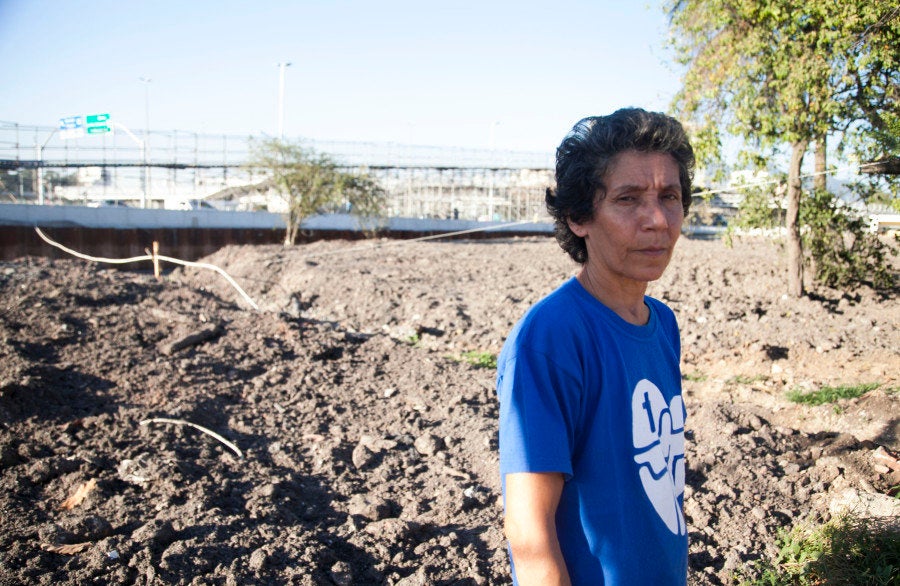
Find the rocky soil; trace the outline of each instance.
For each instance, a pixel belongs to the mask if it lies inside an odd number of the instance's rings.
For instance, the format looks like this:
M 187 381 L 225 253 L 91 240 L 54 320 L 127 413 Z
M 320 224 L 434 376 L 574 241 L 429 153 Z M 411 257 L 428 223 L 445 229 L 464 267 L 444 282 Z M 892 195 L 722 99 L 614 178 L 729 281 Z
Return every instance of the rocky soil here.
M 498 492 L 494 372 L 475 359 L 498 351 L 515 319 L 576 270 L 550 238 L 467 242 L 320 242 L 298 247 L 231 247 L 203 260 L 225 269 L 261 308 L 255 312 L 219 274 L 201 269 L 178 269 L 157 280 L 151 273 L 114 270 L 82 261 L 26 258 L 0 264 L 0 584 L 508 584 L 509 580 Z M 817 290 L 799 301 L 784 296 L 784 252 L 777 243 L 744 240 L 729 250 L 719 241 L 683 241 L 671 268 L 650 292 L 673 307 L 682 326 L 684 386 L 689 415 L 686 509 L 691 535 L 690 583 L 701 585 L 731 584 L 734 571 L 774 552 L 778 529 L 829 516 L 847 505 L 864 514 L 900 515 L 896 494 L 900 476 L 890 455 L 900 450 L 900 309 L 897 292 Z M 787 402 L 785 392 L 857 384 L 878 385 L 861 397 L 816 407 Z

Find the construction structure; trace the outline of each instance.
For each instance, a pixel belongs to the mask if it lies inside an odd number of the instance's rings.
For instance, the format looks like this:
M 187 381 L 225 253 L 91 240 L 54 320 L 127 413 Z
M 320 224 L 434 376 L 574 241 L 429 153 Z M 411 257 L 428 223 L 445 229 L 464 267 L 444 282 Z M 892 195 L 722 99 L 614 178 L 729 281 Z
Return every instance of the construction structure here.
M 179 131 L 160 131 L 138 134 L 104 120 L 104 133 L 73 135 L 64 129 L 0 121 L 0 200 L 17 203 L 76 204 L 91 206 L 126 206 L 157 209 L 193 209 L 204 204 L 220 210 L 280 212 L 283 201 L 272 191 L 262 175 L 248 167 L 256 137 L 205 134 Z M 553 153 L 542 153 L 404 145 L 392 143 L 332 142 L 299 139 L 301 146 L 330 156 L 346 172 L 368 174 L 387 192 L 388 216 L 489 221 L 518 221 L 545 216 L 543 194 L 552 181 Z

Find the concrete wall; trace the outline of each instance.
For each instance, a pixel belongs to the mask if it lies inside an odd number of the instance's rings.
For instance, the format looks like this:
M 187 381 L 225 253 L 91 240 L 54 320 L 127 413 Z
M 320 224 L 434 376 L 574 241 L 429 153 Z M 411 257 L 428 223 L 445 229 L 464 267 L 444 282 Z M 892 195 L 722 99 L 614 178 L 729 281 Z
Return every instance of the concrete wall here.
M 43 241 L 33 229 L 39 227 L 54 241 L 88 255 L 120 258 L 144 255 L 154 241 L 159 243 L 161 254 L 188 260 L 196 260 L 228 245 L 261 245 L 282 243 L 284 236 L 284 223 L 281 216 L 265 212 L 248 212 L 149 210 L 121 207 L 91 208 L 80 206 L 44 206 L 13 204 L 0 204 L 0 259 L 9 260 L 30 255 L 63 258 L 67 254 Z M 399 218 L 384 219 L 376 227 L 347 214 L 314 216 L 303 223 L 300 242 L 308 242 L 321 239 L 360 239 L 366 237 L 365 231 L 377 227 L 381 236 L 404 239 L 461 232 L 462 238 L 490 238 L 552 234 L 552 225 L 541 223 L 505 224 L 458 220 Z
M 284 222 L 280 215 L 263 212 L 227 212 L 215 210 L 194 210 L 190 211 L 134 208 L 128 207 L 89 207 L 72 205 L 58 206 L 52 205 L 0 204 L 0 225 L 10 226 L 15 225 L 55 227 L 74 226 L 89 228 L 147 229 L 162 228 L 197 228 L 206 229 L 219 228 L 284 229 Z
M 70 205 L 65 206 L 17 204 L 0 204 L 0 226 L 82 227 L 87 228 L 144 229 L 226 229 L 283 230 L 285 226 L 283 216 L 268 212 L 244 212 L 209 210 L 178 210 L 144 209 L 125 207 L 89 207 Z M 404 218 L 387 218 L 376 223 L 366 222 L 350 214 L 330 214 L 308 218 L 301 226 L 307 230 L 323 230 L 354 231 L 378 227 L 385 231 L 432 233 L 482 229 L 502 233 L 527 233 L 544 234 L 552 232 L 552 226 L 542 222 L 523 223 L 507 226 L 498 222 L 481 222 L 465 220 Z

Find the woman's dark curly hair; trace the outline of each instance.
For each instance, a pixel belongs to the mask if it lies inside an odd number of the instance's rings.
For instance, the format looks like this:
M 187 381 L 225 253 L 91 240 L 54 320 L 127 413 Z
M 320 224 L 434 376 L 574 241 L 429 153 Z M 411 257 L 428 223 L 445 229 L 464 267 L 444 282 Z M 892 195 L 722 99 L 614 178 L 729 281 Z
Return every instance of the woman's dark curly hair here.
M 605 176 L 614 158 L 623 151 L 654 152 L 670 154 L 675 160 L 679 169 L 684 214 L 687 215 L 691 202 L 691 185 L 695 161 L 693 151 L 682 125 L 670 116 L 637 108 L 624 108 L 606 116 L 587 117 L 579 121 L 565 137 L 556 152 L 556 189 L 547 188 L 545 199 L 548 211 L 555 221 L 555 235 L 560 246 L 577 262 L 583 264 L 587 261 L 587 251 L 584 239 L 574 234 L 569 227 L 568 220 L 581 225 L 593 219 L 595 196 L 605 197 Z

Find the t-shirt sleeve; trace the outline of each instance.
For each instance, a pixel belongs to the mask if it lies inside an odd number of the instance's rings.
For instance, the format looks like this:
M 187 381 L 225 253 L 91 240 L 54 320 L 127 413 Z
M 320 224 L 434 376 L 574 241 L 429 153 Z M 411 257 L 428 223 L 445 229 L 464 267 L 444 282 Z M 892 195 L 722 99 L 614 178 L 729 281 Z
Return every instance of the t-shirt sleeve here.
M 681 353 L 681 344 L 680 333 L 675 314 L 668 306 L 656 300 L 652 300 L 655 306 L 667 341 L 675 353 L 676 359 L 680 361 Z
M 544 354 L 525 347 L 520 347 L 503 364 L 498 376 L 498 390 L 500 402 L 499 443 L 501 476 L 517 472 L 561 472 L 569 479 L 573 474 L 572 457 L 581 387 L 575 377 Z

